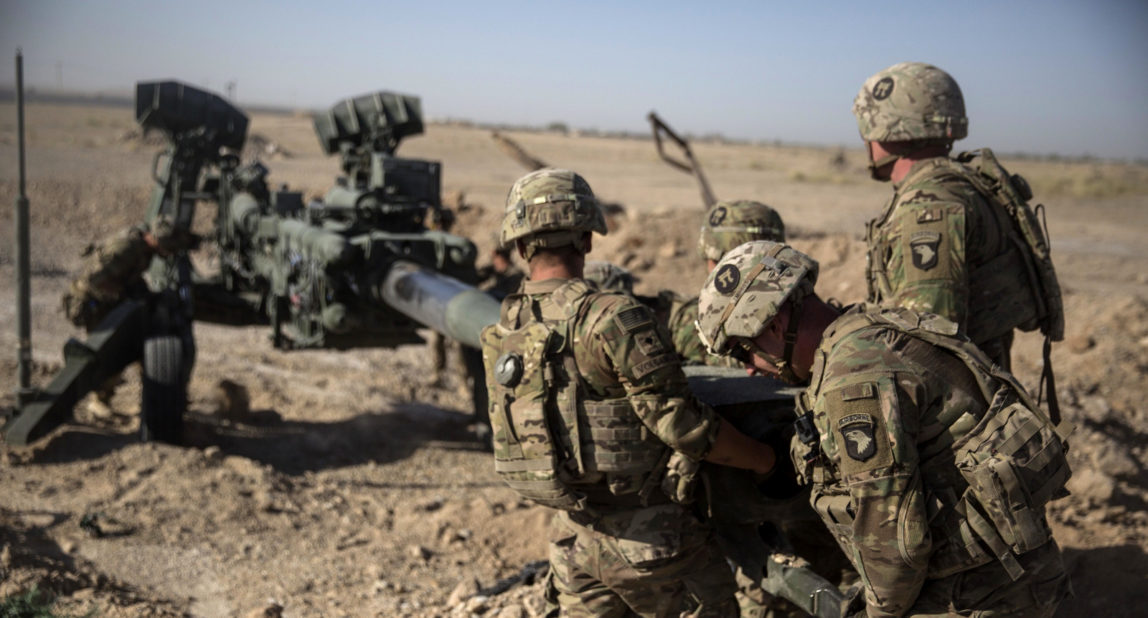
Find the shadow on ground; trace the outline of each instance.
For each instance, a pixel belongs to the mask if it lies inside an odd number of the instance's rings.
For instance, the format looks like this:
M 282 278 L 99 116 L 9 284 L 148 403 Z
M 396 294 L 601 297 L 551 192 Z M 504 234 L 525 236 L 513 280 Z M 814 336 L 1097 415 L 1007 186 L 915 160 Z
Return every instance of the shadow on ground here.
M 484 444 L 472 428 L 473 416 L 421 403 L 402 403 L 383 411 L 362 414 L 339 422 L 319 422 L 284 420 L 273 410 L 253 411 L 246 423 L 233 423 L 193 412 L 185 416 L 183 446 L 198 449 L 218 448 L 222 455 L 240 456 L 267 465 L 284 474 L 296 475 L 328 469 L 371 463 L 383 464 L 403 459 L 423 446 L 432 443 L 439 449 L 484 450 Z M 105 429 L 67 425 L 35 447 L 27 463 L 56 464 L 96 459 L 138 441 L 137 434 Z
M 1091 549 L 1066 549 L 1063 554 L 1066 565 L 1071 575 L 1075 597 L 1062 603 L 1056 615 L 1061 617 L 1092 616 L 1110 618 L 1129 618 L 1143 616 L 1148 605 L 1148 588 L 1145 576 L 1148 571 L 1148 555 L 1139 547 L 1132 545 L 1125 545 Z

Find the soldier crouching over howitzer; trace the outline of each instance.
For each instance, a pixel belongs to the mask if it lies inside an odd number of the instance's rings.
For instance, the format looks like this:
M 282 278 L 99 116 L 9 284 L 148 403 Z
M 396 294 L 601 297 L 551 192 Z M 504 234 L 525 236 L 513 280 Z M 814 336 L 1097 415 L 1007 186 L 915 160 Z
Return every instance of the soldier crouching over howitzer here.
M 62 307 L 67 318 L 76 326 L 90 332 L 125 298 L 148 294 L 143 275 L 156 255 L 169 256 L 180 250 L 192 247 L 198 242 L 198 238 L 186 230 L 178 229 L 169 216 L 159 216 L 151 223 L 138 224 L 116 233 L 96 244 L 89 245 L 84 252 L 85 260 L 79 276 L 71 283 L 68 291 L 62 296 Z M 106 414 L 116 387 L 123 381 L 117 374 L 109 379 L 96 391 L 100 414 Z
M 116 233 L 97 244 L 89 245 L 83 254 L 86 258 L 80 274 L 71 284 L 69 290 L 61 299 L 65 315 L 75 325 L 90 331 L 123 299 L 133 294 L 145 291 L 143 276 L 155 255 L 167 256 L 196 244 L 197 238 L 185 230 L 178 230 L 169 217 L 161 216 L 150 224 L 138 224 Z
M 508 484 L 527 499 L 558 510 L 552 525 L 547 602 L 565 615 L 608 615 L 675 616 L 691 607 L 693 616 L 736 616 L 733 575 L 713 543 L 712 529 L 691 511 L 693 473 L 702 459 L 767 474 L 776 460 L 772 448 L 747 437 L 691 395 L 677 355 L 647 308 L 626 294 L 601 292 L 581 278 L 594 233 L 606 233 L 605 221 L 588 183 L 569 170 L 543 169 L 519 179 L 509 191 L 501 244 L 513 244 L 529 265 L 529 279 L 502 303 L 500 322 L 483 330 L 482 341 L 490 395 L 496 469 Z
M 799 418 L 790 453 L 800 479 L 812 484 L 811 503 L 857 568 L 865 594 L 852 600 L 847 615 L 902 616 L 984 615 L 989 616 L 1050 616 L 1072 589 L 1045 517 L 1045 503 L 1061 495 L 1070 473 L 1062 441 L 1069 428 L 1054 425 L 1012 376 L 998 367 L 958 332 L 958 325 L 936 315 L 862 304 L 840 312 L 813 293 L 819 265 L 812 259 L 781 243 L 755 242 L 741 246 L 722 259 L 702 290 L 699 305 L 699 334 L 712 352 L 735 356 L 756 370 L 809 386 L 797 399 Z

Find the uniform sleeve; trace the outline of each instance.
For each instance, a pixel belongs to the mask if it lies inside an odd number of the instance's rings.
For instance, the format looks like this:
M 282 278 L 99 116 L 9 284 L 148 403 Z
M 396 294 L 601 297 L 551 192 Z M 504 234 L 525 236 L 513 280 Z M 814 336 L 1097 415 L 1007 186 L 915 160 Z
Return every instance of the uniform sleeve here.
M 815 406 L 823 412 L 820 429 L 824 454 L 836 470 L 842 486 L 847 489 L 854 518 L 851 527 L 844 528 L 855 551 L 853 561 L 865 587 L 867 616 L 900 616 L 913 605 L 925 580 L 932 544 L 928 529 L 924 492 L 918 467 L 916 440 L 920 415 L 917 406 L 924 389 L 913 378 L 895 373 L 855 373 L 821 393 Z
M 698 336 L 696 322 L 698 315 L 698 303 L 696 298 L 677 305 L 672 308 L 668 321 L 667 327 L 671 336 L 673 347 L 677 352 L 683 364 L 705 364 L 708 356 L 710 356 Z
M 895 305 L 940 315 L 961 325 L 966 326 L 969 298 L 966 241 L 966 207 L 961 203 L 944 199 L 926 188 L 913 191 L 894 210 L 892 223 L 899 232 L 889 247 L 886 270 L 890 273 L 891 301 Z
M 656 323 L 653 313 L 637 301 L 627 297 L 625 301 L 617 303 L 587 323 L 589 334 L 604 353 L 597 370 L 612 372 L 621 383 L 637 415 L 645 426 L 664 443 L 692 459 L 701 460 L 712 447 L 719 425 L 719 419 L 714 411 L 697 400 L 690 391 L 678 357 L 665 330 Z M 580 366 L 580 370 L 585 374 L 588 368 Z

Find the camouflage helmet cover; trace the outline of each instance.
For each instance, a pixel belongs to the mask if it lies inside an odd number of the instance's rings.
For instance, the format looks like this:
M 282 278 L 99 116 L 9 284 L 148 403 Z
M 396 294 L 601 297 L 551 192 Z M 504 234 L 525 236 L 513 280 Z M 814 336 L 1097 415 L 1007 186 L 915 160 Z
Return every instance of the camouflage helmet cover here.
M 731 338 L 753 338 L 759 335 L 791 297 L 812 293 L 820 267 L 815 260 L 785 244 L 769 241 L 756 241 L 741 245 L 726 254 L 709 276 L 700 293 L 697 325 L 700 338 L 712 354 L 724 354 L 731 344 Z
M 500 235 L 500 244 L 507 246 L 522 238 L 534 245 L 551 247 L 572 244 L 585 232 L 597 232 L 604 235 L 607 230 L 603 213 L 588 183 L 578 174 L 569 170 L 548 168 L 529 173 L 514 183 L 507 197 L 506 209 Z
M 703 258 L 718 261 L 729 251 L 738 246 L 747 242 L 765 240 L 785 242 L 785 230 L 783 222 L 776 210 L 759 202 L 747 200 L 719 201 L 705 215 L 698 243 L 698 252 Z
M 610 262 L 599 260 L 590 260 L 585 262 L 583 278 L 596 283 L 600 289 L 604 290 L 624 292 L 633 295 L 633 284 L 638 280 L 629 270 Z
M 932 65 L 916 62 L 904 62 L 887 68 L 870 77 L 863 85 L 854 101 L 852 110 L 856 118 L 861 136 L 865 141 L 896 142 L 925 139 L 940 139 L 959 140 L 967 136 L 968 124 L 963 96 L 957 83 L 948 73 Z

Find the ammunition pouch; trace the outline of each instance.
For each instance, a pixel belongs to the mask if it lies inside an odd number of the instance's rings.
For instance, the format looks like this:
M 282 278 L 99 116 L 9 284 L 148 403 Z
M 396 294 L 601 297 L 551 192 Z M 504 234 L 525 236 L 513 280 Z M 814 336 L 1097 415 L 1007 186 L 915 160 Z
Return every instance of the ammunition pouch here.
M 569 329 L 584 314 L 593 288 L 578 282 L 557 297 L 537 303 L 517 294 L 504 301 L 501 322 L 485 328 L 481 336 L 489 391 L 496 472 L 522 496 L 543 505 L 572 512 L 583 512 L 593 505 L 632 507 L 668 502 L 655 491 L 662 481 L 671 451 L 642 424 L 627 398 L 593 399 L 587 397 L 575 360 Z
M 553 407 L 552 368 L 546 357 L 558 334 L 541 322 L 530 322 L 520 328 L 511 330 L 500 323 L 483 329 L 482 337 L 491 409 L 490 418 L 492 429 L 496 471 L 503 480 L 523 497 L 548 507 L 575 511 L 585 508 L 585 499 L 570 486 L 565 454 L 560 452 L 555 437 L 558 428 L 548 409 Z M 518 364 L 519 370 L 511 372 L 506 369 L 507 364 Z

